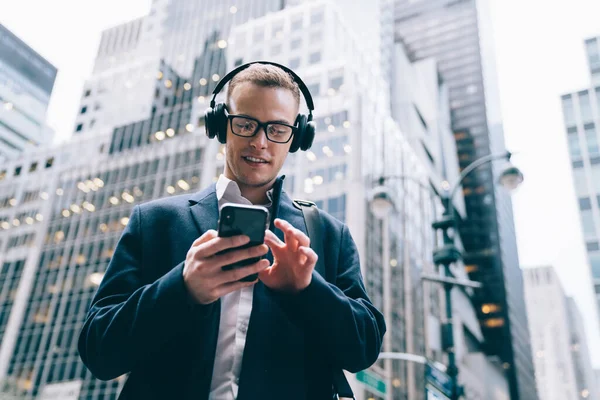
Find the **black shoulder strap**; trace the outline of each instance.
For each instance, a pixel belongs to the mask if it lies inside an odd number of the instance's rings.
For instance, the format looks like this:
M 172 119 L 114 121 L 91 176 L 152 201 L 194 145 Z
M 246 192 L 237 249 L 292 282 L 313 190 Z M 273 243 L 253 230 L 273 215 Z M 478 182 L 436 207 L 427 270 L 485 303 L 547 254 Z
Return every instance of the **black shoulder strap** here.
M 315 268 L 320 275 L 325 278 L 328 283 L 333 283 L 336 277 L 329 273 L 325 265 L 323 246 L 323 238 L 321 224 L 321 220 L 318 208 L 315 203 L 304 200 L 295 199 L 294 202 L 299 207 L 302 212 L 310 241 L 310 247 L 318 254 L 318 260 Z M 344 397 L 354 399 L 354 395 L 342 369 L 333 371 L 333 383 L 335 394 L 340 398 Z

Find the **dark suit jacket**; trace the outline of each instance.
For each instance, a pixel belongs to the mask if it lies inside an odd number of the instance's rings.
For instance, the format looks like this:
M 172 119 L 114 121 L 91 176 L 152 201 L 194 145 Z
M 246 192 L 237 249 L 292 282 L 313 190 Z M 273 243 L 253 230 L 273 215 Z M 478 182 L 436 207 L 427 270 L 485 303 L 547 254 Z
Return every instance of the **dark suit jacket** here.
M 130 372 L 119 399 L 208 399 L 220 317 L 220 300 L 208 305 L 192 304 L 183 282 L 182 273 L 187 252 L 194 240 L 208 229 L 217 229 L 218 204 L 214 185 L 198 193 L 161 199 L 135 207 L 93 301 L 79 338 L 79 352 L 84 363 L 98 379 L 108 380 Z M 253 303 L 240 375 L 238 399 L 332 399 L 332 368 L 355 372 L 367 368 L 377 360 L 385 330 L 384 318 L 367 297 L 360 271 L 359 256 L 347 227 L 322 211 L 325 268 L 334 270 L 335 284 L 328 283 L 315 271 L 310 285 L 300 293 L 293 295 L 275 292 L 259 282 L 254 287 Z M 274 205 L 276 215 L 306 233 L 306 227 L 301 212 L 283 191 L 278 206 Z M 282 232 L 275 232 L 281 238 Z

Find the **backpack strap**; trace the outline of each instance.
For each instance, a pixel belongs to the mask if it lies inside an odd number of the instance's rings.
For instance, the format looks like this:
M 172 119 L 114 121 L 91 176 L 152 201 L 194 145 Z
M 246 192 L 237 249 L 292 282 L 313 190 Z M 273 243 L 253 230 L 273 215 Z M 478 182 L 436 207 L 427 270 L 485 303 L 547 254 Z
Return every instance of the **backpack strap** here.
M 302 212 L 310 241 L 310 247 L 319 256 L 315 267 L 316 271 L 330 283 L 335 283 L 336 277 L 330 272 L 328 275 L 328 270 L 325 266 L 321 220 L 318 208 L 314 202 L 303 200 L 295 199 L 294 203 Z M 334 398 L 349 398 L 354 399 L 354 395 L 342 369 L 332 371 L 333 378 Z

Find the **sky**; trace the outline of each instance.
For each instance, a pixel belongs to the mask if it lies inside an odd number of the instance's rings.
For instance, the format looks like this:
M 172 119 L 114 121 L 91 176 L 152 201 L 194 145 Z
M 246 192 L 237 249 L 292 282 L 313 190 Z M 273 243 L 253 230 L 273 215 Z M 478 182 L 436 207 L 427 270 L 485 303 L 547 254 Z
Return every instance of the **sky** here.
M 600 369 L 600 331 L 584 242 L 581 230 L 576 197 L 572 180 L 566 135 L 563 125 L 560 95 L 590 87 L 590 81 L 584 44 L 585 37 L 600 36 L 600 0 L 492 0 L 493 27 L 496 46 L 496 57 L 506 143 L 509 150 L 518 153 L 513 158 L 514 163 L 524 171 L 525 182 L 512 196 L 520 261 L 523 268 L 542 266 L 555 266 L 567 295 L 573 296 L 583 315 L 594 366 Z
M 572 180 L 560 105 L 560 95 L 585 88 L 589 83 L 583 39 L 600 34 L 600 0 L 491 0 L 499 84 L 507 148 L 517 153 L 512 161 L 524 171 L 525 181 L 513 196 L 513 202 L 520 261 L 523 268 L 551 265 L 555 267 L 567 294 L 575 298 L 585 321 L 594 366 L 600 369 L 600 333 Z M 0 22 L 56 66 L 59 70 L 48 112 L 48 124 L 55 129 L 58 142 L 67 139 L 72 133 L 84 82 L 90 75 L 102 30 L 146 14 L 150 7 L 151 0 L 53 0 L 22 0 L 16 1 L 0 0 Z

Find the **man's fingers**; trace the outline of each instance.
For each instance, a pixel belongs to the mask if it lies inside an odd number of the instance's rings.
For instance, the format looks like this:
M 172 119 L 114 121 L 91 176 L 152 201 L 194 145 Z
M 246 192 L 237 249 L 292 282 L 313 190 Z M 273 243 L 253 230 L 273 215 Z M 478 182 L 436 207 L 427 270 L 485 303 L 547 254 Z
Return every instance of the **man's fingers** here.
M 200 245 L 198 250 L 197 257 L 203 258 L 207 258 L 212 256 L 224 250 L 231 248 L 239 247 L 246 244 L 250 241 L 249 237 L 244 235 L 239 235 L 226 238 L 218 237 L 218 236 L 211 239 Z
M 276 219 L 275 224 L 284 234 L 285 243 L 291 251 L 297 251 L 298 243 L 294 230 L 293 226 L 286 221 L 278 219 Z
M 293 247 L 293 251 L 296 251 L 298 245 L 305 246 L 310 246 L 310 241 L 309 237 L 300 230 L 294 227 L 288 222 L 280 219 L 275 219 L 275 225 L 284 232 L 285 238 L 286 243 L 291 242 L 295 244 Z
M 306 257 L 306 259 L 302 264 L 305 266 L 312 265 L 316 265 L 318 258 L 318 256 L 310 247 L 300 246 L 299 251 L 302 255 Z
M 212 239 L 217 237 L 218 235 L 217 231 L 210 229 L 212 230 L 207 230 L 204 234 L 197 238 L 193 243 L 191 247 L 196 247 L 203 243 L 204 243 Z
M 260 245 L 251 247 L 245 249 L 241 249 L 232 251 L 225 254 L 215 256 L 210 260 L 213 267 L 221 267 L 239 262 L 247 259 L 264 256 L 268 251 L 268 247 L 265 243 Z
M 234 283 L 247 276 L 261 272 L 270 266 L 270 262 L 266 259 L 263 259 L 255 263 L 247 266 L 231 269 L 233 270 L 224 271 L 219 277 L 220 281 L 224 284 L 230 283 Z
M 270 248 L 274 248 L 282 249 L 285 247 L 285 243 L 280 240 L 272 231 L 268 230 L 265 233 L 265 244 L 267 244 Z

